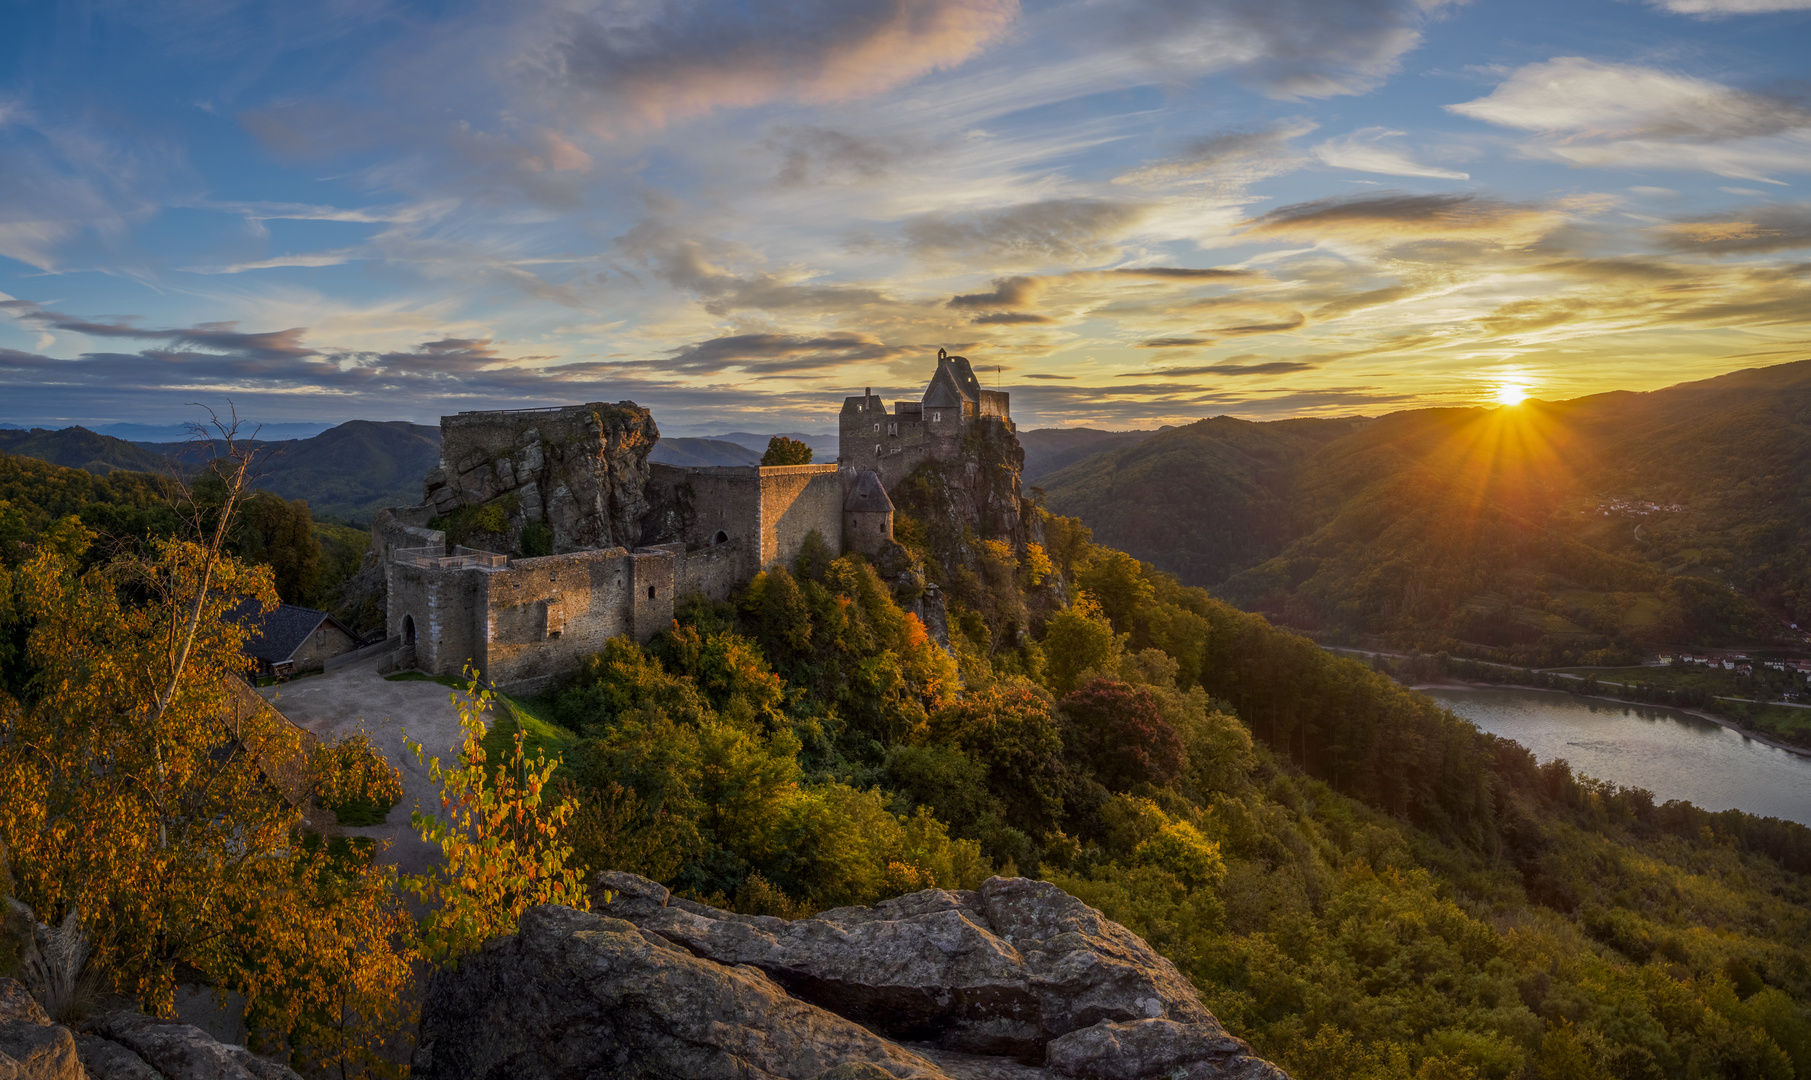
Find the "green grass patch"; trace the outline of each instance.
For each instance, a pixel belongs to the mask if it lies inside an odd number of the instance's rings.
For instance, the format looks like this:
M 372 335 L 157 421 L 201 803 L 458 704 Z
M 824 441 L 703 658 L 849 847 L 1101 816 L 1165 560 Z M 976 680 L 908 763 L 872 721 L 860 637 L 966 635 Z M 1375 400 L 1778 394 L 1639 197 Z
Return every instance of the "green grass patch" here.
M 544 718 L 548 702 L 543 698 L 514 699 L 500 693 L 483 743 L 488 762 L 492 764 L 506 759 L 513 750 L 514 736 L 518 730 L 522 731 L 524 748 L 529 759 L 533 760 L 539 750 L 550 760 L 560 759 L 563 763 L 580 740 L 577 734 Z

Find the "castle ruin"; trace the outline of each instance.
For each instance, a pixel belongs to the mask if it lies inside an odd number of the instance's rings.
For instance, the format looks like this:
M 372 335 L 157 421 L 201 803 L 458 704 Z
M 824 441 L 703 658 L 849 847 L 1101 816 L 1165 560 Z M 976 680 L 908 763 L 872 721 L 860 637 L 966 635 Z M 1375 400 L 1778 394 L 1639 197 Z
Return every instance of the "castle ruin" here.
M 939 350 L 936 370 L 919 401 L 895 401 L 892 413 L 886 412 L 884 400 L 867 389 L 863 395 L 846 398 L 839 417 L 839 461 L 849 468 L 876 472 L 885 486 L 894 486 L 927 460 L 954 460 L 963 454 L 963 435 L 990 424 L 1012 431 L 1008 393 L 982 389 L 968 359 Z
M 458 675 L 469 662 L 492 683 L 517 692 L 533 692 L 574 669 L 614 635 L 645 641 L 673 624 L 675 604 L 689 595 L 724 601 L 736 586 L 777 565 L 791 565 L 814 533 L 834 552 L 859 551 L 874 558 L 893 547 L 893 505 L 887 491 L 922 461 L 962 454 L 962 434 L 984 424 L 1010 425 L 1007 394 L 980 389 L 968 360 L 939 351 L 937 368 L 920 402 L 898 404 L 889 418 L 874 395 L 847 398 L 841 414 L 841 454 L 836 465 L 681 467 L 648 462 L 659 432 L 647 410 L 631 402 L 586 404 L 549 409 L 466 412 L 442 418 L 442 462 L 425 477 L 422 505 L 379 511 L 373 526 L 373 550 L 386 582 L 386 635 L 401 649 L 397 663 L 436 675 Z

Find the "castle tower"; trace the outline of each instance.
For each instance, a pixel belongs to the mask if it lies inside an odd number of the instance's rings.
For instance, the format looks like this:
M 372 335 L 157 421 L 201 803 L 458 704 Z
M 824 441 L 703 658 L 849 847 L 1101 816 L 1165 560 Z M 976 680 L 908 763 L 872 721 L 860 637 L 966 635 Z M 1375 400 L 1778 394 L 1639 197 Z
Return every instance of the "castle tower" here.
M 863 469 L 850 486 L 843 505 L 843 530 L 845 546 L 873 558 L 893 542 L 894 507 L 877 472 Z

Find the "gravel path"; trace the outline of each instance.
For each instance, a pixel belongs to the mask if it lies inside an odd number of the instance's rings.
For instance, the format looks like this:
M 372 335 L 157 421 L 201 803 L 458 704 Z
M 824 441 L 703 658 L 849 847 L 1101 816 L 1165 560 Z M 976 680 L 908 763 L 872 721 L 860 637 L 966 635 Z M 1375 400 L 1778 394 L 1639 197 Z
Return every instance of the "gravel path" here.
M 376 745 L 403 774 L 404 795 L 381 826 L 339 828 L 344 835 L 372 837 L 389 845 L 378 861 L 396 865 L 402 873 L 422 873 L 438 860 L 438 850 L 420 839 L 409 826 L 412 811 L 438 812 L 440 791 L 428 781 L 427 766 L 404 747 L 404 735 L 423 744 L 427 757 L 453 758 L 462 738 L 448 687 L 429 681 L 387 681 L 377 670 L 390 657 L 380 654 L 323 674 L 306 676 L 282 686 L 259 691 L 289 719 L 323 738 L 342 737 L 363 726 Z

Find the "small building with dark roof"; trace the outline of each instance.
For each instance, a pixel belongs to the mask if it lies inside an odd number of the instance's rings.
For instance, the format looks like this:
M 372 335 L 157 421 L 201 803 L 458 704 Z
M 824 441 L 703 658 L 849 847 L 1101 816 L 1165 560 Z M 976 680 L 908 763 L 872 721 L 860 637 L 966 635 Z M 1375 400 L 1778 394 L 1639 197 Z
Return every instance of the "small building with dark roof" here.
M 266 614 L 254 600 L 239 604 L 228 616 L 248 631 L 243 648 L 246 655 L 256 661 L 259 675 L 289 675 L 322 670 L 327 660 L 358 648 L 360 639 L 326 612 L 283 603 Z
M 862 470 L 856 473 L 844 499 L 843 512 L 844 543 L 847 547 L 872 557 L 893 542 L 894 507 L 877 472 L 870 470 Z

